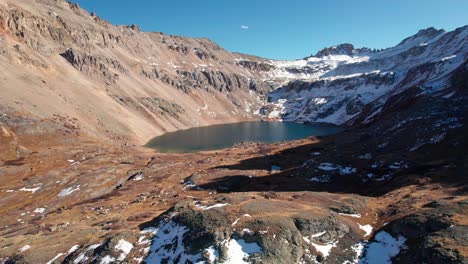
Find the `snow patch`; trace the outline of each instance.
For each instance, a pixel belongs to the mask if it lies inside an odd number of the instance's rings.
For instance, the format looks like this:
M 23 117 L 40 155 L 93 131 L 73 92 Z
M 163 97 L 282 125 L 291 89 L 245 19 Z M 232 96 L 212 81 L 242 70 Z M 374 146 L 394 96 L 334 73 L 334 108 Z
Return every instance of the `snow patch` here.
M 314 238 L 319 237 L 325 234 L 327 231 L 322 231 L 324 232 L 321 232 L 314 234 L 311 235 L 311 238 Z
M 233 222 L 231 226 L 235 226 L 242 217 L 247 217 L 251 218 L 252 217 L 248 214 L 244 214 L 244 215 L 238 218 Z
M 143 179 L 144 179 L 144 174 L 143 172 L 139 172 L 133 179 L 135 181 L 139 181 Z
M 101 260 L 100 264 L 108 264 L 115 263 L 116 259 L 108 255 L 103 258 Z
M 361 214 L 350 214 L 342 213 L 338 213 L 339 215 L 348 216 L 354 218 L 361 218 Z
M 328 175 L 321 175 L 323 176 L 314 177 L 307 179 L 309 181 L 319 183 L 330 183 L 331 181 L 331 177 Z
M 79 245 L 75 245 L 73 246 L 69 249 L 67 253 L 68 255 L 76 251 L 79 247 Z
M 34 211 L 34 213 L 39 213 L 40 214 L 44 213 L 46 209 L 44 208 L 36 208 Z
M 121 238 L 115 246 L 115 249 L 121 252 L 120 256 L 118 257 L 118 261 L 123 261 L 133 248 L 133 244 Z
M 24 187 L 20 189 L 19 190 L 19 191 L 23 191 L 30 192 L 34 194 L 36 192 L 41 189 L 41 186 L 36 186 L 38 187 L 34 187 L 30 188 Z
M 216 259 L 219 259 L 219 252 L 213 247 L 215 246 L 210 246 L 210 247 L 205 250 L 205 251 L 208 255 L 208 259 L 210 262 L 211 263 L 215 263 Z
M 251 230 L 247 228 L 245 228 L 242 230 L 245 234 L 246 233 L 250 235 L 254 234 L 255 233 Z
M 206 210 L 210 210 L 210 209 L 223 207 L 229 205 L 228 203 L 220 203 L 208 206 L 204 205 L 201 205 L 200 202 L 195 201 L 194 203 L 196 207 L 201 209 L 205 211 Z
M 321 255 L 325 258 L 327 258 L 329 255 L 332 248 L 336 247 L 339 241 L 334 241 L 324 244 L 318 244 L 313 242 L 307 237 L 303 237 L 303 240 L 308 244 L 313 246 L 317 252 L 321 253 Z M 310 238 L 314 238 L 314 235 L 316 236 L 315 237 L 321 236 L 326 233 L 318 233 L 310 236 Z
M 315 242 L 310 242 L 310 243 L 316 250 L 317 251 L 321 253 L 324 258 L 327 258 L 329 255 L 332 249 L 333 248 L 337 246 L 338 242 L 339 241 L 335 241 L 323 245 L 314 243 Z
M 261 248 L 258 244 L 254 242 L 252 243 L 248 243 L 242 239 L 236 240 L 238 239 L 230 239 L 232 240 L 222 242 L 227 249 L 227 254 L 226 261 L 222 264 L 245 264 L 250 263 L 243 260 L 246 258 L 255 253 L 261 253 Z
M 80 185 L 76 185 L 71 187 L 66 188 L 59 192 L 60 193 L 56 196 L 63 197 L 69 195 L 74 192 L 80 190 Z
M 64 255 L 64 253 L 60 253 L 58 254 L 53 258 L 46 263 L 47 264 L 51 264 L 56 260 L 63 255 Z M 78 262 L 73 262 L 76 263 L 80 263 Z
M 285 111 L 285 109 L 284 104 L 286 103 L 286 99 L 280 99 L 275 103 L 273 104 L 274 108 L 274 110 L 269 113 L 268 117 L 273 119 L 274 118 L 280 119 L 282 115 Z
M 381 231 L 375 235 L 374 242 L 367 244 L 364 250 L 363 255 L 359 263 L 369 263 L 367 264 L 376 263 L 386 263 L 390 264 L 393 257 L 397 255 L 404 246 L 406 238 L 400 235 L 395 238 L 385 231 Z
M 366 225 L 362 225 L 358 223 L 359 228 L 365 232 L 364 238 L 365 237 L 369 236 L 372 232 L 373 228 L 371 225 L 367 224 Z
M 344 167 L 330 163 L 321 163 L 317 168 L 326 171 L 333 171 L 338 170 L 341 175 L 347 175 L 352 174 L 357 172 L 357 170 L 356 168 L 348 167 Z
M 360 259 L 363 252 L 364 246 L 365 248 L 365 244 L 364 242 L 360 242 L 356 244 L 352 246 L 351 245 L 351 249 L 354 253 L 355 251 L 355 256 L 352 263 L 354 264 L 358 264 Z
M 30 245 L 26 245 L 22 247 L 18 250 L 21 252 L 23 252 L 31 248 L 31 246 Z

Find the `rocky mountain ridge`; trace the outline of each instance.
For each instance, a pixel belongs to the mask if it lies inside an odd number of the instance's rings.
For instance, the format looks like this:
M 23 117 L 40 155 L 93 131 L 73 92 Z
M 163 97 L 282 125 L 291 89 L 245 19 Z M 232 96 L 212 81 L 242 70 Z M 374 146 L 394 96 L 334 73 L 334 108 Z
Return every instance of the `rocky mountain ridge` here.
M 278 117 L 286 121 L 305 122 L 321 122 L 342 125 L 356 124 L 364 117 L 374 116 L 378 114 L 379 110 L 387 101 L 391 97 L 413 87 L 420 87 L 424 93 L 438 96 L 450 93 L 450 80 L 454 73 L 465 67 L 468 50 L 467 44 L 468 36 L 468 27 L 464 26 L 449 32 L 432 28 L 421 30 L 416 34 L 404 40 L 398 46 L 375 52 L 358 52 L 351 44 L 345 44 L 322 50 L 317 57 L 311 57 L 298 61 L 280 64 L 283 70 L 291 74 L 291 81 L 286 81 L 284 85 L 269 94 L 269 103 L 262 111 L 265 116 Z M 300 73 L 295 78 L 293 73 Z M 366 106 L 372 110 L 366 110 Z

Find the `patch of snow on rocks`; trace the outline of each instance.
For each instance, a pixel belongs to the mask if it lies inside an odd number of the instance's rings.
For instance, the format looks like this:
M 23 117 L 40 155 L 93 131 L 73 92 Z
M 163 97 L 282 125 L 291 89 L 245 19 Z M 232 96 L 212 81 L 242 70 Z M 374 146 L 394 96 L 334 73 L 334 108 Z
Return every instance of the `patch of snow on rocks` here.
M 115 263 L 116 259 L 108 255 L 103 258 L 101 260 L 100 264 L 108 264 Z
M 322 163 L 317 167 L 320 169 L 326 171 L 331 171 L 338 170 L 341 175 L 347 175 L 352 174 L 357 172 L 357 170 L 356 168 L 348 167 L 344 167 L 330 163 Z
M 201 205 L 200 202 L 194 202 L 196 207 L 201 209 L 205 211 L 206 210 L 210 210 L 210 209 L 223 207 L 229 205 L 228 203 L 220 203 L 208 206 L 204 205 Z
M 238 218 L 233 222 L 231 226 L 235 226 L 242 217 L 250 217 L 250 218 L 252 217 L 248 214 L 244 214 L 244 215 L 239 218 Z
M 93 250 L 99 247 L 102 244 L 96 244 L 89 246 L 89 247 L 78 255 L 73 261 L 74 264 L 82 263 L 89 259 L 88 258 L 86 255 L 86 252 L 90 251 L 88 250 Z
M 31 248 L 30 245 L 26 245 L 22 247 L 18 250 L 21 252 L 23 252 Z
M 339 215 L 348 216 L 354 218 L 361 218 L 361 214 L 350 214 L 342 213 L 338 213 Z
M 139 181 L 143 179 L 144 179 L 144 174 L 143 172 L 139 172 L 133 179 L 135 181 Z
M 56 260 L 63 255 L 64 255 L 64 253 L 60 253 L 58 254 L 53 258 L 46 263 L 46 264 L 50 264 L 54 263 L 55 259 Z M 80 262 L 75 262 L 78 263 Z
M 116 246 L 115 244 L 115 249 L 121 252 L 120 256 L 118 257 L 118 261 L 123 261 L 133 248 L 133 244 L 123 239 L 120 239 Z
M 338 242 L 339 241 L 335 241 L 323 245 L 314 243 L 315 242 L 310 242 L 310 243 L 316 250 L 317 251 L 322 254 L 323 257 L 326 258 L 328 257 L 332 249 L 333 248 L 337 246 Z
M 261 248 L 258 244 L 254 242 L 252 243 L 248 243 L 242 239 L 236 240 L 238 239 L 232 239 L 228 241 L 224 241 L 224 246 L 227 247 L 227 255 L 226 260 L 222 264 L 244 264 L 250 263 L 243 260 L 246 258 L 255 253 L 261 253 Z
M 156 230 L 152 229 L 149 231 L 151 232 L 155 231 L 150 248 L 149 253 L 145 260 L 146 263 L 177 263 L 196 262 L 201 259 L 201 254 L 195 255 L 191 255 L 186 252 L 183 242 L 184 234 L 190 230 L 186 227 L 178 224 L 171 220 L 171 221 L 164 223 Z
M 321 232 L 314 234 L 311 235 L 311 238 L 314 238 L 319 237 L 325 234 L 327 231 L 322 231 L 324 232 Z
M 73 246 L 68 250 L 67 254 L 70 254 L 76 251 L 79 247 L 79 245 L 75 245 Z
M 284 105 L 286 101 L 286 99 L 279 99 L 274 105 L 274 110 L 269 113 L 268 117 L 271 118 L 281 118 L 281 115 L 284 113 L 285 109 Z
M 321 175 L 323 176 L 314 177 L 307 179 L 308 181 L 320 183 L 327 183 L 331 182 L 331 179 L 329 175 Z
M 252 235 L 254 232 L 251 230 L 247 228 L 244 228 L 242 231 L 250 235 Z
M 393 257 L 397 255 L 404 246 L 406 238 L 400 235 L 395 238 L 385 231 L 381 231 L 375 235 L 374 242 L 367 244 L 364 250 L 363 256 L 358 263 L 369 263 L 367 264 L 376 263 L 386 263 L 390 264 Z
M 36 208 L 34 211 L 34 213 L 39 213 L 40 214 L 44 213 L 46 209 L 44 208 Z
M 220 254 L 214 245 L 211 246 L 194 255 L 190 254 L 183 243 L 184 236 L 189 231 L 188 227 L 180 225 L 172 220 L 165 222 L 161 222 L 161 225 L 157 228 L 151 228 L 143 230 L 142 233 L 154 233 L 148 255 L 144 261 L 147 263 L 212 263 L 219 262 Z M 224 264 L 245 263 L 245 259 L 251 256 L 252 254 L 261 252 L 261 247 L 256 243 L 248 243 L 241 239 L 229 239 L 221 242 L 220 245 L 226 248 L 226 256 Z
M 213 247 L 215 246 L 210 246 L 210 247 L 205 250 L 205 251 L 208 255 L 208 260 L 209 258 L 210 263 L 215 263 L 216 260 L 219 259 L 219 252 Z
M 359 242 L 351 247 L 351 249 L 354 253 L 355 251 L 355 257 L 353 258 L 353 262 L 349 262 L 355 264 L 356 264 L 360 263 L 360 259 L 363 252 L 364 246 L 365 248 L 365 243 L 363 242 Z
M 337 170 L 338 168 L 339 167 L 331 163 L 321 163 L 318 168 L 322 170 L 329 171 L 333 170 Z
M 34 194 L 36 192 L 41 189 L 41 186 L 36 187 L 30 188 L 24 187 L 20 189 L 19 190 L 19 191 L 23 191 L 30 192 Z
M 368 224 L 364 225 L 358 224 L 359 228 L 365 232 L 364 238 L 365 237 L 369 236 L 372 232 L 373 228 L 372 226 Z
M 66 188 L 61 191 L 60 192 L 57 196 L 62 197 L 69 195 L 74 192 L 80 190 L 80 185 L 76 185 L 71 187 Z

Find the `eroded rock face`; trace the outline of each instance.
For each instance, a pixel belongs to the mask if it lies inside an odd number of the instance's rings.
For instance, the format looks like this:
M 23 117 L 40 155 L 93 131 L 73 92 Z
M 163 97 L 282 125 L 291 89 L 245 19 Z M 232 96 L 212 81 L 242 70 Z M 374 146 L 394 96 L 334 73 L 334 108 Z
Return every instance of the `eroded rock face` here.
M 110 67 L 122 74 L 126 74 L 130 70 L 126 69 L 118 60 L 103 57 L 84 54 L 80 54 L 80 53 L 71 49 L 67 49 L 65 52 L 60 54 L 63 57 L 78 70 L 87 74 L 91 76 L 97 76 L 103 79 L 110 84 L 115 84 L 118 79 L 119 75 L 117 73 L 113 73 L 109 68 Z
M 247 89 L 261 94 L 265 94 L 273 89 L 273 87 L 267 83 L 262 81 L 252 79 L 242 75 L 236 74 L 230 74 L 219 71 L 202 70 L 184 71 L 179 71 L 178 69 L 176 79 L 172 79 L 166 75 L 160 78 L 162 81 L 186 92 L 188 92 L 193 89 L 213 89 L 222 93 L 229 93 L 234 92 L 237 90 L 243 90 Z
M 135 99 L 130 97 L 114 96 L 114 98 L 118 103 L 130 108 L 143 112 L 147 112 L 147 115 L 153 114 L 161 116 L 165 116 L 168 115 L 173 117 L 178 118 L 180 114 L 183 114 L 184 110 L 181 106 L 176 103 L 165 100 L 161 98 L 156 98 L 144 97 Z
M 236 63 L 241 66 L 250 70 L 263 72 L 267 72 L 272 71 L 275 67 L 274 65 L 267 63 L 254 61 L 244 60 L 238 60 Z
M 77 119 L 83 132 L 109 140 L 108 132 L 117 135 L 111 139 L 132 137 L 141 144 L 158 134 L 178 129 L 230 121 L 243 121 L 252 119 L 262 103 L 262 97 L 275 87 L 264 78 L 272 65 L 264 59 L 227 52 L 208 39 L 197 39 L 166 35 L 162 33 L 141 32 L 137 26 L 115 26 L 103 20 L 95 14 L 90 15 L 75 4 L 54 0 L 25 2 L 18 0 L 9 0 L 0 6 L 1 31 L 5 42 L 2 46 L 2 72 L 18 75 L 17 68 L 31 79 L 12 78 L 5 84 L 8 94 L 14 94 L 16 88 L 24 92 L 25 100 L 39 110 L 25 109 L 32 115 L 45 119 L 53 114 L 70 115 Z M 99 113 L 109 113 L 109 108 L 116 109 L 114 97 L 155 98 L 176 103 L 183 109 L 169 109 L 170 115 L 165 110 L 159 111 L 145 109 L 150 103 L 144 101 L 136 103 L 143 107 L 120 104 L 120 115 L 106 116 Z M 50 109 L 43 98 L 32 97 L 30 90 L 34 86 L 43 87 L 43 96 L 64 104 Z M 5 104 L 15 110 L 20 106 L 6 99 L 9 95 L 4 98 Z M 136 118 L 133 127 L 126 122 L 124 116 Z M 243 57 L 244 65 L 236 63 Z M 142 134 L 143 126 L 148 131 Z M 92 94 L 88 99 L 84 94 Z

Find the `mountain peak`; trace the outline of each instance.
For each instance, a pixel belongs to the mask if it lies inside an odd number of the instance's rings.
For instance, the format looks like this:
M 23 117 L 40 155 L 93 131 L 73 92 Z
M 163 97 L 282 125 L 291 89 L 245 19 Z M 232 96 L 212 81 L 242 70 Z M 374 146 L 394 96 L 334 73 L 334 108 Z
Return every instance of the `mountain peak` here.
M 444 33 L 445 33 L 445 30 L 443 29 L 438 30 L 433 27 L 429 27 L 429 28 L 419 30 L 416 34 L 405 39 L 397 45 L 404 45 L 416 40 L 423 42 L 427 40 L 431 39 Z
M 352 55 L 354 50 L 354 46 L 352 44 L 348 43 L 344 43 L 336 46 L 328 47 L 321 50 L 314 56 L 317 57 L 322 57 L 332 55 Z

